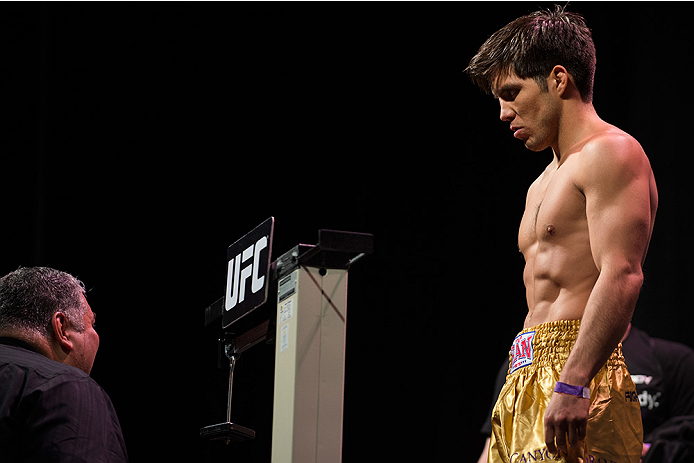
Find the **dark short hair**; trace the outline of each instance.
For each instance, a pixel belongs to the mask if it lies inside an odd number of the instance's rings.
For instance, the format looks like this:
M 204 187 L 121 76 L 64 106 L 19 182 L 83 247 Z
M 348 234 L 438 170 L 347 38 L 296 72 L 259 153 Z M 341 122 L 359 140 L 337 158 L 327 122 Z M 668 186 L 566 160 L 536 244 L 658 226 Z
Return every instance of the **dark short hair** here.
M 540 10 L 521 17 L 513 21 L 495 33 L 482 45 L 465 70 L 476 84 L 489 93 L 496 80 L 513 72 L 520 78 L 533 78 L 543 90 L 547 90 L 547 78 L 555 65 L 563 65 L 572 77 L 584 102 L 592 102 L 596 57 L 592 35 L 582 16 L 565 11 L 564 7 L 556 6 L 554 10 Z
M 45 336 L 49 336 L 52 316 L 55 312 L 63 312 L 79 332 L 84 329 L 83 317 L 86 310 L 86 304 L 83 297 L 85 290 L 83 283 L 68 273 L 45 267 L 29 267 L 19 269 L 0 278 L 0 329 L 12 328 L 33 331 Z

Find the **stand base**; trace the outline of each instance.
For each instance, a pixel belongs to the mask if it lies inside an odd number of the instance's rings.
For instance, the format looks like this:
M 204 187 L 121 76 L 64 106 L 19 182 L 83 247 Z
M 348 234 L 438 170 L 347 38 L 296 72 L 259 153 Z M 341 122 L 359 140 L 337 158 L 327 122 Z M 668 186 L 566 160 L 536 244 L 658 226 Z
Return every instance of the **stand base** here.
M 207 426 L 200 429 L 200 437 L 212 440 L 218 440 L 223 439 L 227 441 L 227 443 L 231 441 L 241 441 L 253 439 L 255 438 L 255 431 L 235 423 L 226 422 L 218 424 Z

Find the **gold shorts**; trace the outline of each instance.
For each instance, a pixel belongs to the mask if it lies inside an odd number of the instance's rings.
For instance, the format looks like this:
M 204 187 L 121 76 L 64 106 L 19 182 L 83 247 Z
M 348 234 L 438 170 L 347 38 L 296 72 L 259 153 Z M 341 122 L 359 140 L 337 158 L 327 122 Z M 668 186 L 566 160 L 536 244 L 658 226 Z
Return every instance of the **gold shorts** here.
M 492 413 L 492 434 L 490 444 L 489 462 L 524 463 L 551 460 L 555 457 L 547 451 L 544 435 L 544 414 L 560 374 L 578 335 L 580 320 L 563 320 L 543 324 L 523 330 L 515 339 L 510 355 L 509 373 Z M 642 445 L 642 427 L 639 403 L 634 384 L 628 372 L 622 355 L 620 343 L 607 362 L 590 383 L 591 401 L 586 439 L 575 449 L 570 449 L 570 455 L 561 456 L 558 461 L 594 463 L 638 463 L 641 455 Z

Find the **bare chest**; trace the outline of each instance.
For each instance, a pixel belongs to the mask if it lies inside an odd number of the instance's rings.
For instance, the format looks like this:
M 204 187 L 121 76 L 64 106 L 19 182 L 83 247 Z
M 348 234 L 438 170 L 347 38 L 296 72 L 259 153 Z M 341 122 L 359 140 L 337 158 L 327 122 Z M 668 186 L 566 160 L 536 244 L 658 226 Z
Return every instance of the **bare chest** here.
M 576 185 L 570 168 L 565 169 L 561 168 L 551 175 L 544 174 L 530 187 L 526 201 L 526 207 L 521 222 L 518 240 L 519 248 L 526 256 L 533 246 L 543 241 L 558 240 L 569 237 L 577 232 L 586 231 L 587 225 L 585 206 L 585 198 Z

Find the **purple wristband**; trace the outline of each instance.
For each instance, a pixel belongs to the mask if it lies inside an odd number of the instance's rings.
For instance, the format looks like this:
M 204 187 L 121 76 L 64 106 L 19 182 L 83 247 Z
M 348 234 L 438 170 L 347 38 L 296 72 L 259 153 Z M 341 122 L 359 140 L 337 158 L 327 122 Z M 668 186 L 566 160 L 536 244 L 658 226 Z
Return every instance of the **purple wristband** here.
M 590 388 L 586 387 L 570 385 L 562 382 L 557 382 L 555 387 L 554 392 L 564 393 L 565 394 L 574 395 L 581 398 L 590 399 Z

